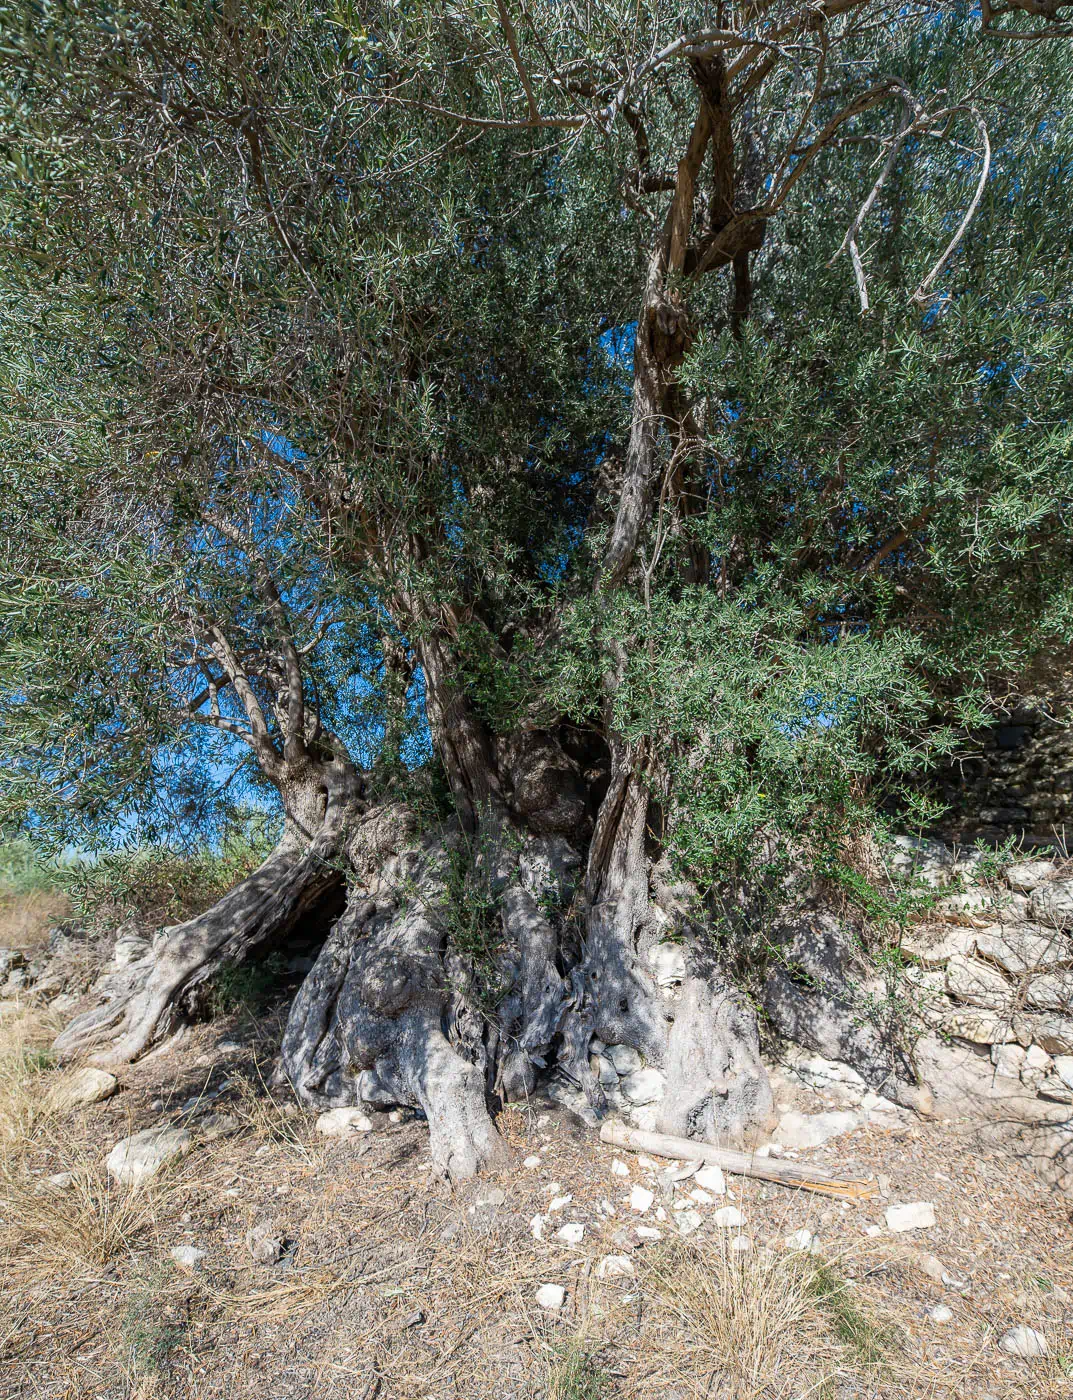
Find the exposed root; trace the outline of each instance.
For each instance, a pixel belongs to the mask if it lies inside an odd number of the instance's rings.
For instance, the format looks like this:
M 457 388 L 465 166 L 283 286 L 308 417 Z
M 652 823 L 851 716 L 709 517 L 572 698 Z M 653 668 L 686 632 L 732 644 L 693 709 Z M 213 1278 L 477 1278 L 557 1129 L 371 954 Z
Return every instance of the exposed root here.
M 174 1032 L 187 1014 L 192 1013 L 214 975 L 223 965 L 244 960 L 254 951 L 276 945 L 342 881 L 341 873 L 324 859 L 328 853 L 316 843 L 303 852 L 289 838 L 252 874 L 203 914 L 160 935 L 151 953 L 124 968 L 105 974 L 93 989 L 98 1003 L 74 1019 L 57 1037 L 53 1047 L 63 1059 L 86 1054 L 95 1064 L 129 1063 Z

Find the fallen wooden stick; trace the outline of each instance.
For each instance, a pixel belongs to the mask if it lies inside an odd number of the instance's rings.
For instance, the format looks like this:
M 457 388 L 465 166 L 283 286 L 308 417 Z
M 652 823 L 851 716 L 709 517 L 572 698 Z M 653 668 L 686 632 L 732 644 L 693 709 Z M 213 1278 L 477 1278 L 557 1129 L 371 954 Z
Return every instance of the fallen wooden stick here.
M 877 1187 L 874 1182 L 840 1177 L 808 1164 L 758 1157 L 754 1154 L 719 1148 L 708 1143 L 628 1127 L 618 1122 L 608 1121 L 601 1126 L 600 1137 L 603 1142 L 622 1148 L 650 1153 L 669 1158 L 712 1163 L 734 1174 L 752 1177 L 791 1187 L 796 1187 L 847 1200 L 864 1200 L 876 1194 Z

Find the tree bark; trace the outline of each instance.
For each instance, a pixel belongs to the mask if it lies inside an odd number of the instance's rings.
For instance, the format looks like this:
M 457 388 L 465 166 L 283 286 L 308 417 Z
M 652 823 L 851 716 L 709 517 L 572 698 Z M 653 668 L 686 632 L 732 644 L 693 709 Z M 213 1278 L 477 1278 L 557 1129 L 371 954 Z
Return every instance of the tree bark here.
M 223 968 L 286 945 L 287 937 L 344 883 L 340 858 L 347 828 L 360 802 L 357 772 L 337 759 L 323 764 L 304 759 L 292 767 L 283 785 L 286 816 L 283 838 L 262 865 L 203 914 L 159 934 L 150 953 L 122 969 L 105 974 L 94 987 L 95 1005 L 75 1018 L 58 1036 L 53 1045 L 60 1058 L 88 1055 L 95 1064 L 118 1064 L 135 1060 L 186 1020 L 202 1011 L 214 977 Z

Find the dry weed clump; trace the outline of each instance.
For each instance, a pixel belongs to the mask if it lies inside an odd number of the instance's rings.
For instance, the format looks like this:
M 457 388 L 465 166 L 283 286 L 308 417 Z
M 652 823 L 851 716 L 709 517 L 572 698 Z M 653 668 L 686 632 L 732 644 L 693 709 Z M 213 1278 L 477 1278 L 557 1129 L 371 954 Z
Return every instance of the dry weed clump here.
M 824 1266 L 805 1254 L 759 1247 L 738 1252 L 728 1231 L 722 1233 L 700 1245 L 677 1239 L 651 1258 L 641 1279 L 646 1287 L 677 1324 L 673 1336 L 679 1358 L 688 1357 L 693 1368 L 710 1376 L 717 1372 L 726 1389 L 719 1392 L 737 1400 L 758 1400 L 795 1394 L 805 1364 L 818 1393 L 844 1359 L 847 1339 L 832 1321 L 831 1295 L 819 1282 Z
M 61 1134 L 47 1108 L 44 1079 L 52 1063 L 47 1046 L 56 1030 L 55 1021 L 46 1014 L 28 1007 L 0 1021 L 0 1259 L 3 1265 L 48 1274 L 76 1262 L 95 1268 L 128 1251 L 133 1240 L 153 1225 L 161 1203 L 161 1188 L 126 1191 L 109 1182 L 98 1152 Z
M 119 1256 L 130 1253 L 136 1240 L 155 1229 L 167 1189 L 148 1185 L 130 1189 L 116 1186 L 108 1178 L 102 1163 L 81 1153 L 72 1155 L 53 1143 L 48 1166 L 65 1179 L 60 1186 L 53 1185 L 47 1174 L 31 1172 L 26 1161 L 6 1159 L 0 1164 L 0 1231 L 4 1237 L 2 1255 L 9 1267 L 45 1275 L 79 1264 L 93 1268 L 104 1266 Z

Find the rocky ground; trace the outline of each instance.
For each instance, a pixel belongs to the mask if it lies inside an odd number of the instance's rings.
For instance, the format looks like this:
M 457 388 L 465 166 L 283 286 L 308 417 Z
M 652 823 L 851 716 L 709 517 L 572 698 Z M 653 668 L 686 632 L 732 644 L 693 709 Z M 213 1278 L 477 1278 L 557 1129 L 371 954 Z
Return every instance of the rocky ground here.
M 774 1069 L 779 1121 L 765 1150 L 874 1181 L 875 1196 L 856 1204 L 611 1149 L 562 1105 L 546 1099 L 504 1111 L 497 1121 L 513 1152 L 510 1171 L 454 1189 L 430 1172 L 425 1125 L 410 1115 L 308 1115 L 264 1086 L 280 1032 L 273 1020 L 201 1026 L 181 1057 L 155 1056 L 108 1078 L 52 1069 L 38 1052 L 54 1028 L 47 1014 L 13 1001 L 4 1006 L 2 1100 L 0 1390 L 7 1397 L 340 1397 L 389 1400 L 521 1397 L 579 1400 L 619 1397 L 870 1397 L 1056 1397 L 1073 1394 L 1073 1257 L 1069 1202 L 1020 1165 L 978 1149 L 965 1122 L 921 1119 L 865 1092 L 846 1068 L 802 1054 Z

